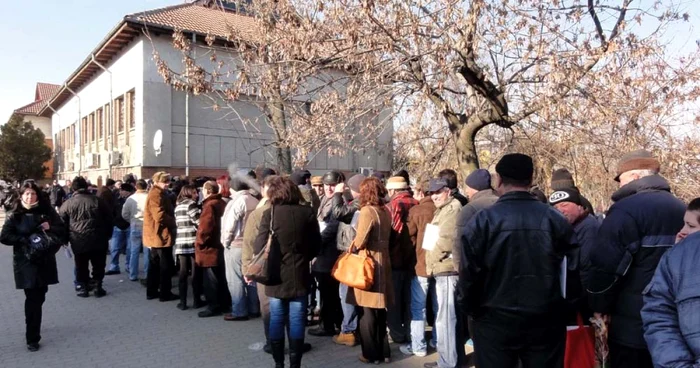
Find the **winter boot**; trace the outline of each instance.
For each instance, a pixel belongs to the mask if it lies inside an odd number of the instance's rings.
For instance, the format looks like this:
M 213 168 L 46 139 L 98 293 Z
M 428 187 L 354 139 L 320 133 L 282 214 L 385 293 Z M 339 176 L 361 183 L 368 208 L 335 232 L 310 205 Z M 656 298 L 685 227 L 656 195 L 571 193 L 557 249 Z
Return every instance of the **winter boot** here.
M 96 285 L 94 293 L 95 297 L 100 298 L 107 295 L 107 292 L 103 289 L 102 284 L 102 282 L 98 282 Z
M 270 346 L 271 344 L 273 358 L 275 362 L 275 368 L 284 368 L 285 352 L 284 353 L 285 343 L 284 339 L 280 340 L 270 340 Z
M 304 344 L 304 339 L 297 339 L 295 340 L 290 340 L 290 350 L 289 354 L 290 358 L 290 368 L 301 368 L 301 362 L 303 354 Z
M 87 285 L 84 283 L 79 283 L 77 288 L 76 289 L 78 298 L 79 297 L 85 298 L 89 297 L 89 291 Z

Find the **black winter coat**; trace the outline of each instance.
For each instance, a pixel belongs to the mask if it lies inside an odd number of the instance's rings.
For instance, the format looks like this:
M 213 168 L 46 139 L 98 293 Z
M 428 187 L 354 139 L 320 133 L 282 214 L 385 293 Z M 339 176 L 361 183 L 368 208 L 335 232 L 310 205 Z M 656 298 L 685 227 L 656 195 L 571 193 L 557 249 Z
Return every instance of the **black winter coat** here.
M 633 181 L 619 189 L 611 198 L 616 202 L 609 210 L 607 216 L 599 228 L 596 246 L 590 254 L 591 268 L 588 278 L 589 298 L 594 312 L 611 315 L 611 323 L 609 329 L 609 339 L 619 345 L 639 349 L 646 349 L 646 343 L 643 337 L 641 311 L 643 304 L 642 292 L 650 282 L 661 258 L 665 252 L 674 245 L 676 234 L 682 229 L 685 210 L 685 204 L 670 193 L 670 186 L 662 176 L 652 175 Z
M 274 211 L 273 227 L 274 236 L 270 254 L 271 264 L 275 267 L 279 266 L 279 273 L 281 284 L 265 287 L 266 296 L 282 299 L 286 299 L 306 296 L 311 280 L 309 265 L 310 262 L 318 252 L 321 244 L 319 225 L 312 207 L 301 205 L 278 205 L 266 210 L 262 217 L 258 233 L 254 245 L 254 254 L 260 253 L 266 245 L 270 228 L 271 215 Z
M 50 201 L 52 206 L 54 207 L 58 207 L 60 208 L 63 202 L 64 198 L 66 194 L 62 187 L 58 185 L 55 185 L 51 188 L 50 193 Z
M 502 195 L 494 205 L 481 211 L 464 227 L 460 227 L 457 240 L 462 248 L 459 284 L 460 306 L 476 319 L 490 313 L 513 316 L 534 321 L 544 319 L 552 323 L 564 323 L 567 306 L 561 292 L 560 272 L 562 259 L 578 247 L 572 227 L 561 214 L 551 207 L 538 201 L 527 192 L 512 192 Z
M 27 246 L 29 236 L 37 232 L 41 223 L 48 222 L 50 227 L 46 233 L 64 241 L 66 240 L 66 228 L 56 212 L 47 201 L 42 201 L 38 207 L 28 210 L 20 205 L 8 214 L 0 234 L 0 243 L 13 247 L 13 266 L 16 289 L 28 289 L 44 287 L 58 283 L 58 275 L 55 254 L 61 247 L 58 246 L 38 261 L 30 262 L 27 258 L 23 248 Z
M 113 215 L 110 207 L 97 197 L 89 193 L 85 190 L 79 190 L 74 193 L 74 195 L 63 204 L 60 210 L 60 216 L 69 231 L 69 241 L 74 253 L 78 254 L 102 249 L 106 250 L 113 231 Z

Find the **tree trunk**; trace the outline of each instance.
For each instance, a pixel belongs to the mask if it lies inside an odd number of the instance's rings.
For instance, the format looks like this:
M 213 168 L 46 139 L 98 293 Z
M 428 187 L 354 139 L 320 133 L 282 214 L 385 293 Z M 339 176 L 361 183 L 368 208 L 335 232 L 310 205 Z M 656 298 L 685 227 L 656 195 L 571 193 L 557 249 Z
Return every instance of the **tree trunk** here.
M 269 116 L 275 133 L 276 141 L 275 143 L 278 169 L 283 173 L 291 174 L 292 169 L 292 165 L 291 150 L 286 141 L 286 119 L 284 107 L 284 103 L 278 99 L 274 99 L 268 103 Z
M 452 131 L 453 139 L 455 144 L 459 169 L 459 173 L 465 177 L 475 170 L 479 169 L 478 153 L 475 146 L 476 130 L 471 128 L 469 124 L 462 124 L 456 129 Z

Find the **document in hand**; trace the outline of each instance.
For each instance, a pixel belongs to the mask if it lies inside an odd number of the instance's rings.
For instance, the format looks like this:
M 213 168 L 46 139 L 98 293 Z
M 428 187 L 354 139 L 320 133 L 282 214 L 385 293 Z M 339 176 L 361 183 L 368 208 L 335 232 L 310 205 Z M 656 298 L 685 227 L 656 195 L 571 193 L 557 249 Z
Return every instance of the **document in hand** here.
M 427 224 L 423 239 L 422 248 L 429 251 L 433 250 L 439 238 L 440 227 L 432 224 Z

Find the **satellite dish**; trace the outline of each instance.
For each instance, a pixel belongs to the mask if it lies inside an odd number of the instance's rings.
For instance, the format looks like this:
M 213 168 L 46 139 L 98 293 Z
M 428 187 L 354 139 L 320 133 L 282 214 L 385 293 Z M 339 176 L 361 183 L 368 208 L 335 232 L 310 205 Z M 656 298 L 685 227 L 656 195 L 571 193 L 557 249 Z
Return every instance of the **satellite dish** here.
M 161 152 L 162 142 L 163 138 L 163 134 L 162 130 L 158 129 L 155 133 L 153 140 L 153 148 L 155 152 L 155 155 L 158 156 Z

